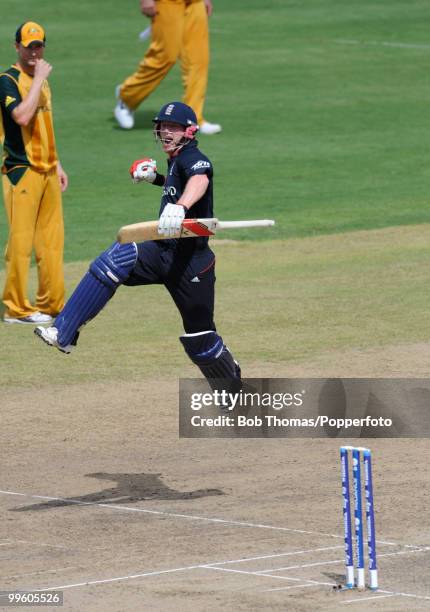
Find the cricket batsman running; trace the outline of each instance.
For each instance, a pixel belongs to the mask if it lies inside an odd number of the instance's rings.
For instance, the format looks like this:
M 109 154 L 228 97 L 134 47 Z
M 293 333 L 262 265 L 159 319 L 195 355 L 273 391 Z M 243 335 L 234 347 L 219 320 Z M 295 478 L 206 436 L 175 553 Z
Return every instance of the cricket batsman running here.
M 37 327 L 34 333 L 47 344 L 69 354 L 76 346 L 81 327 L 95 317 L 112 297 L 121 284 L 129 286 L 156 284 L 164 284 L 181 313 L 185 333 L 179 338 L 187 354 L 213 386 L 217 387 L 215 379 L 222 379 L 229 388 L 240 386 L 240 367 L 216 330 L 214 317 L 215 257 L 208 245 L 208 237 L 181 239 L 168 238 L 178 233 L 184 218 L 213 218 L 213 171 L 211 162 L 198 148 L 195 137 L 198 130 L 196 115 L 190 107 L 180 102 L 173 102 L 163 106 L 153 121 L 155 137 L 168 157 L 166 176 L 159 174 L 154 160 L 148 158 L 135 161 L 129 170 L 134 183 L 145 181 L 163 188 L 159 217 L 159 233 L 165 236 L 165 240 L 123 244 L 116 242 L 95 259 L 51 327 Z

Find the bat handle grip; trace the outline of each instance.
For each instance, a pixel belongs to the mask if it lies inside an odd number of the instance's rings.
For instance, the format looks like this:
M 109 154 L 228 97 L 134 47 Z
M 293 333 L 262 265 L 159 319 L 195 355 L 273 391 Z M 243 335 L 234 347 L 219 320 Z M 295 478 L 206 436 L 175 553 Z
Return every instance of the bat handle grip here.
M 232 229 L 237 228 L 258 227 L 267 227 L 275 225 L 275 220 L 250 220 L 248 221 L 220 221 L 218 224 L 219 229 Z

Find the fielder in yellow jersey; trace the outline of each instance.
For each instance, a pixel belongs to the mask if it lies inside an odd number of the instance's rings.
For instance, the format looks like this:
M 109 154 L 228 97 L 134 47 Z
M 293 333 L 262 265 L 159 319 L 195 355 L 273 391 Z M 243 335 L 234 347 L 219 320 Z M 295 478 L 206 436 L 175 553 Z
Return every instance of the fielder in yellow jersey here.
M 64 232 L 61 192 L 66 190 L 68 182 L 67 176 L 58 160 L 54 135 L 50 86 L 47 80 L 52 68 L 43 58 L 45 43 L 45 32 L 41 26 L 33 22 L 27 22 L 18 28 L 16 35 L 17 62 L 0 75 L 0 107 L 1 113 L 0 134 L 4 151 L 2 170 L 3 197 L 9 226 L 9 235 L 6 250 L 6 280 L 3 295 L 3 302 L 6 308 L 3 320 L 7 323 L 25 323 L 30 324 L 49 323 L 64 305 L 64 287 L 63 264 Z M 33 248 L 37 264 L 39 284 L 34 307 L 30 302 L 27 295 L 28 276 Z
M 135 73 L 128 77 L 117 89 L 118 102 L 114 110 L 115 118 L 122 129 L 131 129 L 134 125 L 134 110 L 150 95 L 180 58 L 180 61 L 184 91 L 183 101 L 196 112 L 200 134 L 214 134 L 221 131 L 221 126 L 204 120 L 203 113 L 208 79 L 209 59 L 209 42 L 208 19 L 212 13 L 212 0 L 140 0 L 142 13 L 151 19 L 151 44 Z

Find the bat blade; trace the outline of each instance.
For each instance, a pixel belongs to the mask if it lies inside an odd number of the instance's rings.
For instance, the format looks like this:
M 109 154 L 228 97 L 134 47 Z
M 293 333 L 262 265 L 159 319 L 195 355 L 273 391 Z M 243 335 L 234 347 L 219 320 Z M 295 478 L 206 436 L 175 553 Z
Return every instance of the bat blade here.
M 180 230 L 175 234 L 168 238 L 184 238 L 209 237 L 214 235 L 218 229 L 232 229 L 256 227 L 269 227 L 276 223 L 272 220 L 260 220 L 228 221 L 224 222 L 220 221 L 216 218 L 200 218 L 198 219 L 185 219 Z M 158 233 L 158 221 L 147 221 L 124 226 L 119 231 L 117 237 L 118 242 L 122 244 L 133 242 L 140 242 L 148 240 L 163 240 L 167 237 Z
M 117 238 L 118 242 L 122 244 L 134 242 L 141 242 L 147 240 L 156 240 L 160 238 L 158 231 L 158 221 L 148 221 L 128 225 L 121 227 L 118 233 Z
M 118 242 L 122 244 L 133 242 L 141 242 L 147 240 L 163 240 L 167 237 L 158 233 L 158 221 L 148 221 L 124 226 L 119 230 L 117 238 Z M 215 234 L 218 224 L 218 219 L 214 218 L 208 218 L 206 219 L 185 219 L 180 230 L 169 238 L 186 238 L 206 236 L 211 236 Z

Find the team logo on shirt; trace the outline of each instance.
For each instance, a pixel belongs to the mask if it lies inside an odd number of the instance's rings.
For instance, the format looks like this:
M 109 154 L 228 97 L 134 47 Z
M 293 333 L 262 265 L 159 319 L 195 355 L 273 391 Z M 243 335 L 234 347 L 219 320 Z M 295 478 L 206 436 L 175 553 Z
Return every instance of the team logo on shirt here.
M 175 196 L 176 194 L 176 188 L 173 186 L 168 186 L 170 187 L 165 187 L 163 190 L 163 194 L 166 196 Z
M 5 103 L 5 107 L 7 107 L 12 103 L 16 101 L 16 99 L 8 95 L 6 98 Z
M 196 170 L 204 168 L 210 168 L 211 166 L 210 162 L 204 160 L 200 160 L 194 164 L 191 168 L 192 170 Z

